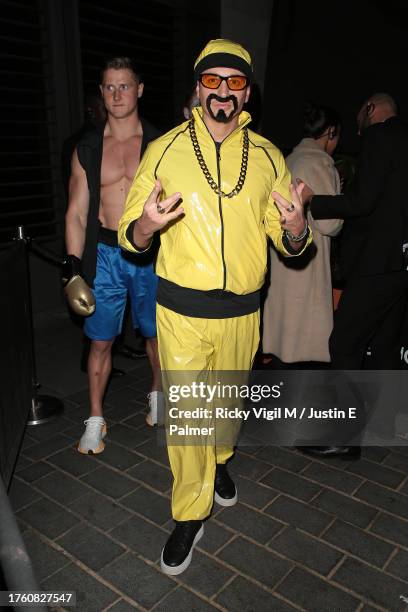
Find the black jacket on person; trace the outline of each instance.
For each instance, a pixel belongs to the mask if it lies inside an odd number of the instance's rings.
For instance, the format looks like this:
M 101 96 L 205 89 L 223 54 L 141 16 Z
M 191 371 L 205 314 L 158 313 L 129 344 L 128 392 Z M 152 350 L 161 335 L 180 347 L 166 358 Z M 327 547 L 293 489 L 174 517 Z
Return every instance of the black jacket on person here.
M 101 169 L 103 149 L 103 141 L 105 124 L 103 124 L 85 134 L 78 143 L 76 147 L 79 161 L 84 169 L 86 173 L 89 192 L 89 207 L 87 221 L 85 245 L 82 260 L 82 272 L 87 283 L 92 287 L 96 272 L 97 246 L 100 223 L 99 218 L 101 174 Z M 153 140 L 160 136 L 160 132 L 148 122 L 142 118 L 141 119 L 143 133 L 140 157 L 141 158 L 146 149 L 147 145 Z
M 342 271 L 346 280 L 360 276 L 381 274 L 405 269 L 402 247 L 403 243 L 408 242 L 408 195 L 407 191 L 408 167 L 408 127 L 397 117 L 392 117 L 384 122 L 372 125 L 363 132 L 362 147 L 355 179 L 344 195 L 332 196 L 313 196 L 311 203 L 311 213 L 315 219 L 342 218 L 346 220 L 343 227 L 341 257 Z

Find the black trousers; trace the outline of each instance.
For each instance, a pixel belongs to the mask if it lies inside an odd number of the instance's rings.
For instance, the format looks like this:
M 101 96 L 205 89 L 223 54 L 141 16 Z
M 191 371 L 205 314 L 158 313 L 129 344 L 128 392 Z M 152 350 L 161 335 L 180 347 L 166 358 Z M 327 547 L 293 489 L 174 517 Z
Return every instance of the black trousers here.
M 342 294 L 338 308 L 335 314 L 333 330 L 329 340 L 329 348 L 333 368 L 341 370 L 361 369 L 364 365 L 367 347 L 371 346 L 373 356 L 370 360 L 370 369 L 387 370 L 395 370 L 401 367 L 400 357 L 401 335 L 404 323 L 408 293 L 408 271 L 398 271 L 379 275 L 361 276 L 353 279 L 348 282 Z

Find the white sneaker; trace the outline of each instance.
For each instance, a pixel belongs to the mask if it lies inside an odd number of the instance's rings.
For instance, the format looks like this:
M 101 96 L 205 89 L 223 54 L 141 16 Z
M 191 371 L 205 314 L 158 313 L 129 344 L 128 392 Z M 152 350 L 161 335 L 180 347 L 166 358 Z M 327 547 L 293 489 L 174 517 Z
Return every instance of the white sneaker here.
M 159 391 L 152 391 L 147 395 L 149 407 L 149 412 L 146 417 L 146 423 L 150 426 L 157 425 L 158 419 L 158 413 L 162 414 L 162 410 L 164 405 L 164 399 L 163 392 Z
M 103 439 L 106 435 L 107 431 L 106 424 L 103 417 L 98 417 L 96 416 L 84 421 L 86 429 L 80 440 L 77 448 L 80 453 L 85 454 L 97 454 L 103 452 L 105 445 Z

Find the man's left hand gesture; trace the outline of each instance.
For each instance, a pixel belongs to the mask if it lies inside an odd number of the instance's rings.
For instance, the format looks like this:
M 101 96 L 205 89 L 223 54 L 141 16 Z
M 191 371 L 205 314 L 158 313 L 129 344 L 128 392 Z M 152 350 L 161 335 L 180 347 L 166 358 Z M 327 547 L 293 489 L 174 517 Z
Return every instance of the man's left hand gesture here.
M 299 183 L 296 188 L 291 183 L 290 188 L 291 200 L 290 202 L 277 192 L 273 190 L 272 195 L 274 199 L 281 216 L 280 221 L 282 228 L 295 236 L 300 236 L 305 229 L 306 223 L 302 201 L 302 193 L 304 185 L 303 183 Z

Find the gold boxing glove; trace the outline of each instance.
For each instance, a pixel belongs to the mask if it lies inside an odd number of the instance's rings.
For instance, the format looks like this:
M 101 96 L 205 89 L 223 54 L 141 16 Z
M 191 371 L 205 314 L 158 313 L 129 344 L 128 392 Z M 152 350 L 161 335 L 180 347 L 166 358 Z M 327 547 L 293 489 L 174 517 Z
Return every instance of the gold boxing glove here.
M 95 299 L 92 291 L 83 278 L 81 270 L 81 260 L 77 257 L 73 255 L 68 255 L 63 263 L 63 272 L 62 279 L 64 287 L 64 291 L 70 308 L 77 314 L 81 316 L 90 316 L 95 310 Z

